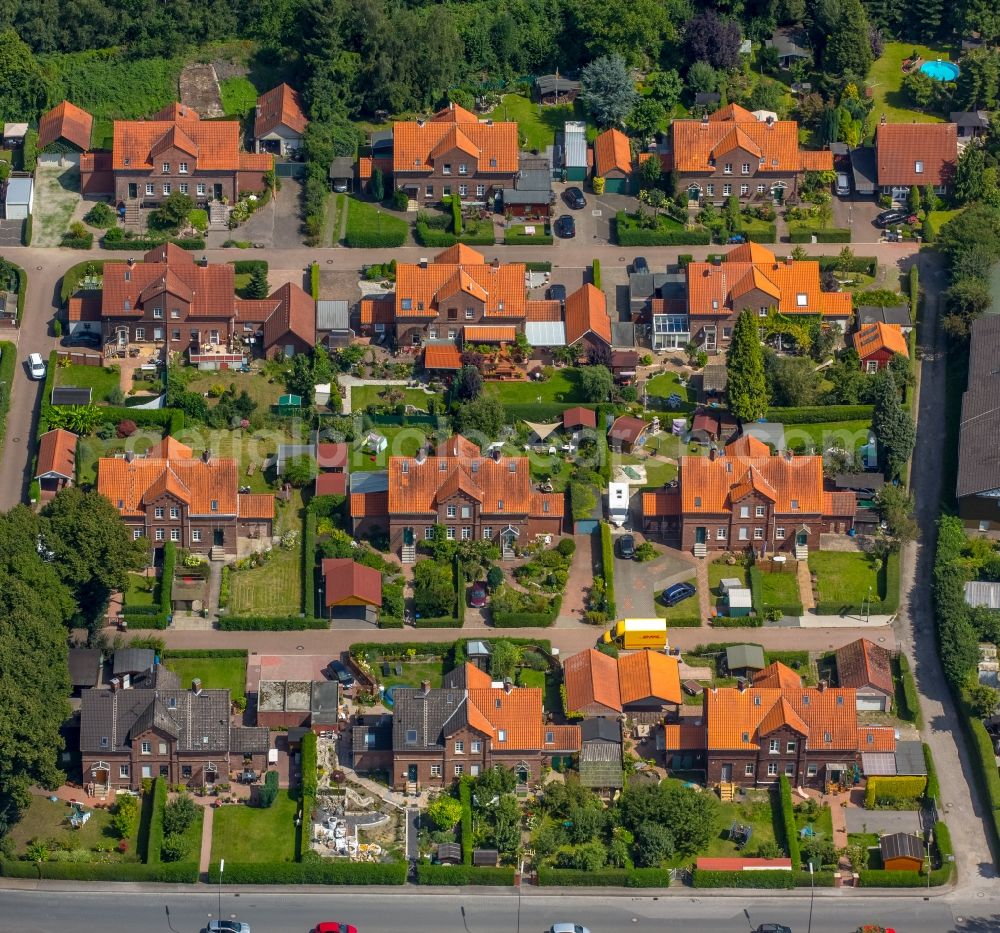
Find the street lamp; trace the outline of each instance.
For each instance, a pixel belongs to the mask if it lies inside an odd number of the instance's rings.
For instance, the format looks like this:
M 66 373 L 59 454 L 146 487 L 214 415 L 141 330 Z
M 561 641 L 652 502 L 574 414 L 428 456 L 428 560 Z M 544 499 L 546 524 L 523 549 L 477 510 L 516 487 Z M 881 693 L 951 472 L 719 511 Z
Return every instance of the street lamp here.
M 224 869 L 224 858 L 220 859 L 219 874 L 218 903 L 218 918 L 221 922 L 221 903 L 222 881 Z
M 809 865 L 809 870 L 811 890 L 809 915 L 808 924 L 808 933 L 811 933 L 811 926 L 813 913 L 814 895 L 815 890 L 814 879 L 814 870 L 812 861 L 810 858 Z

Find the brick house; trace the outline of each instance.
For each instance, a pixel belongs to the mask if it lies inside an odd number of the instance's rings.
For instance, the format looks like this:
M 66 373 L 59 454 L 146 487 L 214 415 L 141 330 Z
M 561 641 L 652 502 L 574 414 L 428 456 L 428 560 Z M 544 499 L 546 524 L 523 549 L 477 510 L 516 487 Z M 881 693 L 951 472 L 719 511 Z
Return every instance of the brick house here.
M 392 786 L 397 789 L 446 787 L 463 775 L 474 776 L 495 766 L 512 769 L 521 783 L 538 782 L 542 767 L 581 750 L 580 727 L 545 724 L 541 688 L 514 687 L 508 682 L 500 685 L 469 662 L 446 675 L 440 688 L 431 688 L 427 681 L 419 688 L 398 688 L 394 693 L 392 740 Z
M 202 689 L 198 680 L 188 689 L 182 688 L 175 674 L 159 666 L 148 677 L 149 686 L 132 689 L 89 689 L 82 692 L 80 715 L 80 747 L 84 783 L 92 794 L 102 797 L 113 790 L 139 790 L 143 779 L 162 777 L 169 783 L 197 787 L 230 780 L 230 771 L 242 769 L 245 763 L 257 770 L 265 768 L 270 736 L 267 729 L 231 725 L 231 698 L 229 689 Z
M 678 531 L 681 548 L 700 556 L 712 550 L 754 549 L 758 553 L 794 553 L 798 559 L 805 559 L 810 546 L 818 548 L 821 533 L 847 534 L 853 525 L 856 507 L 854 493 L 825 490 L 821 456 L 795 456 L 790 453 L 772 455 L 766 443 L 746 434 L 726 445 L 721 454 L 713 450 L 708 457 L 686 456 L 679 458 L 678 490 L 645 491 L 642 501 L 643 527 L 650 532 Z
M 866 639 L 862 638 L 841 647 L 835 652 L 838 685 L 856 690 L 856 703 L 858 711 L 870 711 L 887 712 L 891 710 L 895 689 L 892 673 L 891 654 L 887 649 Z
M 167 342 L 169 352 L 203 352 L 229 348 L 235 352 L 248 337 L 260 338 L 260 345 L 268 355 L 291 355 L 311 349 L 315 342 L 315 304 L 310 296 L 296 284 L 284 284 L 266 299 L 244 300 L 235 296 L 235 273 L 233 265 L 198 263 L 191 252 L 167 243 L 144 254 L 142 263 L 106 263 L 99 309 L 105 345 L 122 348 L 131 343 Z
M 894 201 L 905 201 L 911 187 L 931 184 L 938 195 L 947 194 L 953 182 L 958 158 L 957 126 L 953 123 L 929 124 L 900 124 L 886 123 L 884 115 L 876 133 L 877 180 L 881 193 L 890 195 Z
M 677 174 L 677 191 L 687 191 L 689 200 L 722 204 L 729 196 L 736 196 L 744 204 L 753 200 L 780 201 L 797 195 L 805 171 L 830 171 L 833 167 L 833 156 L 829 151 L 808 151 L 799 147 L 798 122 L 788 120 L 758 119 L 753 114 L 734 103 L 698 120 L 674 120 L 671 126 L 671 150 L 667 160 Z
M 616 717 L 625 712 L 658 712 L 669 706 L 676 706 L 682 702 L 678 660 L 661 652 L 643 650 L 621 655 L 616 659 L 594 649 L 588 649 L 565 659 L 564 676 L 567 709 L 592 717 Z
M 167 436 L 141 456 L 101 457 L 97 466 L 97 490 L 117 508 L 134 539 L 146 538 L 154 548 L 161 548 L 167 540 L 199 554 L 223 553 L 227 556 L 236 556 L 240 538 L 260 546 L 270 542 L 274 515 L 274 495 L 239 493 L 239 468 L 236 459 L 214 458 L 207 449 L 201 457 L 194 457 L 192 449 Z
M 539 534 L 561 534 L 565 501 L 562 493 L 541 493 L 533 488 L 528 457 L 483 456 L 476 445 L 457 434 L 440 445 L 433 457 L 422 451 L 415 457 L 389 457 L 386 495 L 351 495 L 352 528 L 355 535 L 377 527 L 389 534 L 390 551 L 402 554 L 404 561 L 412 561 L 417 542 L 430 537 L 436 524 L 445 526 L 449 540 L 498 540 L 504 557 L 511 557 L 515 542 L 524 543 Z M 384 515 L 375 515 L 375 510 L 385 507 Z
M 874 322 L 861 326 L 852 336 L 852 341 L 860 359 L 860 364 L 863 371 L 873 373 L 887 367 L 896 354 L 909 358 L 909 350 L 906 338 L 898 325 Z
M 41 152 L 47 149 L 54 151 L 85 152 L 90 149 L 93 121 L 93 115 L 65 100 L 41 116 L 39 123 L 38 138 L 36 143 L 37 151 Z
M 607 308 L 607 299 L 605 293 L 590 283 L 586 283 L 566 297 L 564 314 L 566 345 L 576 348 L 581 355 L 586 356 L 590 349 L 610 351 L 612 341 L 611 324 Z
M 457 341 L 463 338 L 465 327 L 490 325 L 511 327 L 516 332 L 523 332 L 526 310 L 525 267 L 523 263 L 487 263 L 482 254 L 461 243 L 440 253 L 431 262 L 397 263 L 393 315 L 396 342 L 400 346 L 420 346 L 429 341 Z M 365 327 L 366 308 L 362 307 L 362 334 Z
M 855 769 L 861 770 L 864 755 L 895 753 L 895 733 L 891 727 L 865 726 L 858 723 L 854 689 L 803 686 L 795 673 L 787 668 L 774 677 L 785 683 L 783 687 L 754 684 L 743 688 L 727 687 L 705 689 L 703 696 L 703 714 L 700 725 L 668 724 L 664 726 L 667 763 L 679 756 L 692 756 L 705 769 L 707 785 L 729 782 L 746 787 L 774 784 L 785 774 L 792 785 L 825 788 L 829 782 L 852 781 Z
M 709 352 L 728 348 L 737 317 L 746 308 L 765 318 L 772 308 L 790 318 L 808 323 L 813 320 L 846 333 L 852 311 L 851 295 L 846 292 L 826 292 L 822 290 L 819 263 L 814 260 L 778 260 L 772 251 L 758 244 L 747 243 L 730 250 L 720 262 L 693 261 L 686 266 L 687 314 L 686 331 L 692 340 Z M 654 312 L 654 330 L 658 323 Z
M 489 203 L 497 192 L 512 188 L 520 166 L 517 123 L 483 120 L 453 102 L 427 120 L 396 122 L 393 126 L 393 159 L 392 166 L 395 188 L 404 190 L 413 199 L 423 203 L 439 202 L 443 196 L 458 195 L 464 203 Z
M 629 138 L 618 129 L 613 128 L 600 133 L 594 141 L 594 178 L 604 178 L 606 193 L 632 193 L 633 185 L 633 159 Z
M 269 152 L 284 156 L 291 154 L 302 147 L 303 135 L 309 122 L 304 113 L 299 92 L 283 82 L 259 97 L 257 101 L 254 126 L 254 137 L 256 153 Z
M 235 202 L 242 191 L 258 192 L 264 189 L 264 173 L 273 169 L 273 156 L 268 153 L 247 153 L 241 149 L 242 129 L 238 121 L 202 121 L 197 113 L 184 104 L 172 104 L 149 120 L 116 120 L 113 127 L 112 164 L 114 179 L 114 197 L 117 202 L 138 202 L 144 206 L 156 206 L 171 193 L 178 192 L 189 195 L 196 203 L 204 204 L 213 199 Z

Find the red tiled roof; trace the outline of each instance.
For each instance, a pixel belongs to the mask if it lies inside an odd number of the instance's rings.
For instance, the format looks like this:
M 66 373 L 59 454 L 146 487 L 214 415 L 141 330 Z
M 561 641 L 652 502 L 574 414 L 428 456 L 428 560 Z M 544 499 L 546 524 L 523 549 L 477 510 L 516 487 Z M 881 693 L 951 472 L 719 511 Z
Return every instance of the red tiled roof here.
M 382 606 L 382 577 L 379 571 L 346 558 L 327 558 L 322 561 L 321 568 L 325 584 L 325 606 L 330 607 L 341 604 L 348 600 L 358 600 L 376 606 Z
M 530 299 L 525 302 L 526 321 L 539 322 L 562 322 L 562 303 L 558 300 L 534 300 Z
M 35 477 L 53 475 L 72 481 L 75 476 L 76 451 L 78 439 L 77 435 L 63 429 L 55 429 L 45 433 L 40 437 Z
M 455 296 L 465 296 L 484 305 L 485 317 L 525 318 L 526 296 L 524 277 L 525 269 L 524 263 L 488 264 L 481 261 L 481 255 L 469 250 L 478 259 L 474 262 L 464 258 L 461 263 L 448 261 L 460 255 L 454 246 L 427 265 L 408 263 L 397 263 L 395 297 L 395 314 L 397 318 L 433 318 L 438 316 L 440 305 Z
M 686 269 L 688 311 L 691 315 L 729 317 L 743 310 L 749 300 L 775 307 L 780 313 L 849 317 L 851 313 L 850 293 L 824 292 L 821 286 L 819 263 L 813 260 L 787 260 L 779 263 L 773 252 L 758 244 L 749 243 L 731 250 L 718 265 L 708 262 L 690 262 Z M 754 290 L 764 297 L 748 297 Z
M 63 139 L 84 151 L 90 149 L 93 118 L 88 112 L 65 100 L 43 115 L 39 123 L 37 146 L 39 151 L 59 139 Z
M 864 324 L 864 325 L 852 335 L 854 346 L 862 362 L 876 353 L 883 351 L 900 354 L 908 358 L 909 354 L 907 340 L 898 324 L 887 324 L 880 321 Z
M 703 871 L 734 871 L 771 869 L 776 870 L 791 870 L 792 864 L 790 858 L 751 858 L 729 857 L 697 857 L 696 862 L 696 869 Z
M 619 686 L 618 667 L 615 659 L 594 649 L 588 649 L 566 659 L 563 672 L 568 710 L 579 711 L 594 703 L 600 704 L 612 710 L 621 711 L 622 703 Z
M 829 171 L 833 170 L 833 155 L 831 151 L 827 150 L 800 150 L 803 171 Z
M 598 135 L 594 142 L 595 174 L 599 177 L 603 177 L 616 170 L 628 175 L 632 169 L 632 156 L 630 143 L 628 137 L 618 129 L 611 128 Z
M 645 518 L 673 517 L 680 515 L 680 495 L 678 489 L 669 490 L 643 491 L 642 506 L 642 513 Z
M 459 457 L 476 458 L 482 454 L 479 445 L 461 435 L 456 433 L 438 443 L 434 454 L 439 457 Z
M 259 138 L 264 137 L 280 126 L 286 127 L 301 135 L 305 130 L 309 122 L 304 113 L 298 91 L 283 83 L 258 97 L 257 103 L 254 130 L 254 137 Z
M 379 298 L 377 299 L 362 299 L 360 306 L 360 320 L 362 324 L 390 324 L 394 318 L 394 298 Z
M 613 659 L 594 649 L 588 649 L 567 659 L 564 668 L 568 707 L 572 710 L 582 710 L 595 703 L 620 712 L 625 705 L 655 697 L 665 703 L 680 703 L 682 699 L 677 659 L 658 652 L 638 651 Z
M 321 442 L 317 444 L 317 464 L 320 470 L 328 471 L 336 469 L 347 470 L 349 454 L 349 447 L 347 443 Z
M 583 407 L 574 407 L 563 411 L 563 424 L 564 428 L 571 429 L 577 427 L 583 427 L 596 428 L 597 423 L 596 418 L 596 411 L 592 409 Z
M 374 517 L 388 516 L 389 493 L 386 491 L 367 493 L 352 493 L 350 497 L 350 513 L 353 518 Z
M 194 318 L 230 319 L 235 315 L 234 266 L 227 264 L 201 266 L 194 263 L 190 253 L 172 246 L 151 251 L 144 257 L 145 261 L 130 266 L 123 263 L 106 264 L 104 268 L 102 298 L 102 316 L 106 318 L 141 316 L 144 302 L 163 299 L 167 303 L 173 298 L 190 304 L 186 316 Z
M 873 686 L 890 697 L 894 695 L 895 690 L 891 670 L 891 656 L 888 650 L 863 638 L 843 646 L 836 651 L 836 658 L 838 681 L 841 686 L 859 689 L 864 687 Z
M 455 344 L 426 344 L 424 348 L 424 368 L 429 369 L 438 369 L 457 370 L 461 368 L 461 355 Z
M 373 169 L 377 168 L 386 174 L 392 171 L 392 159 L 389 157 L 360 157 L 358 170 L 359 176 L 362 180 L 367 180 L 372 177 Z
M 139 171 L 153 169 L 157 153 L 175 147 L 191 156 L 191 171 L 227 171 L 250 170 L 260 164 L 268 168 L 273 162 L 272 157 L 263 153 L 264 159 L 256 156 L 244 164 L 240 155 L 252 155 L 240 151 L 241 129 L 238 121 L 200 121 L 191 110 L 191 117 L 180 119 L 139 121 L 135 120 L 115 120 L 113 130 L 113 167 L 115 171 Z
M 706 746 L 706 732 L 704 724 L 683 723 L 669 723 L 664 725 L 665 750 L 669 752 L 678 751 L 697 751 L 704 750 Z
M 529 513 L 531 517 L 564 517 L 565 498 L 563 493 L 548 493 L 532 492 L 531 496 Z
M 548 751 L 580 751 L 582 743 L 581 727 L 577 725 L 559 725 L 545 724 L 543 740 L 543 750 Z M 548 736 L 551 732 L 552 742 L 548 742 Z
M 620 415 L 613 423 L 608 433 L 609 438 L 634 444 L 642 434 L 648 429 L 649 425 L 641 419 L 626 415 Z
M 270 494 L 258 494 L 238 493 L 238 514 L 240 518 L 253 519 L 274 519 L 274 496 Z
M 801 688 L 802 684 L 801 677 L 780 661 L 772 663 L 755 674 L 752 679 L 753 686 L 784 689 L 792 689 Z
M 466 325 L 463 329 L 463 337 L 465 341 L 470 342 L 492 343 L 513 342 L 516 338 L 516 328 L 512 326 L 494 326 Z
M 476 163 L 475 170 L 479 173 L 513 173 L 519 169 L 518 125 L 513 122 L 480 122 L 474 114 L 453 104 L 426 122 L 412 121 L 393 123 L 393 170 L 398 173 L 431 172 L 435 160 L 456 149 L 467 154 Z
M 482 265 L 486 262 L 484 254 L 463 243 L 457 243 L 445 249 L 433 258 L 433 262 L 439 264 L 466 265 Z
M 853 517 L 857 510 L 857 501 L 853 492 L 828 492 L 823 493 L 823 515 L 829 517 Z
M 896 748 L 895 730 L 891 727 L 862 726 L 859 729 L 859 750 L 863 752 L 894 752 Z
M 314 490 L 314 494 L 318 496 L 331 495 L 346 495 L 348 475 L 346 472 L 324 472 L 318 474 L 315 479 Z
M 567 297 L 565 305 L 565 325 L 567 345 L 572 345 L 589 333 L 599 338 L 609 345 L 611 344 L 611 326 L 607 308 L 607 301 L 605 293 L 588 282 Z
M 289 334 L 296 336 L 303 341 L 311 348 L 316 344 L 316 312 L 315 303 L 311 296 L 299 286 L 292 283 L 287 283 L 278 289 L 270 296 L 270 300 L 279 302 L 277 308 L 264 324 L 264 345 L 266 349 L 278 344 Z
M 876 133 L 877 178 L 879 186 L 948 185 L 952 181 L 958 157 L 957 128 L 954 123 L 926 124 L 897 124 L 887 123 L 879 126 Z M 921 172 L 916 171 L 920 162 Z
M 771 451 L 767 443 L 752 435 L 744 434 L 726 445 L 726 453 L 731 456 L 758 457 L 771 457 Z
M 102 302 L 100 297 L 92 296 L 74 296 L 69 299 L 67 309 L 67 319 L 71 322 L 95 322 L 101 320 L 101 308 Z
M 272 298 L 258 299 L 252 299 L 234 298 L 234 308 L 236 319 L 241 322 L 263 325 L 278 308 L 278 301 Z
M 172 102 L 153 116 L 154 120 L 173 122 L 187 120 L 198 121 L 200 118 L 198 112 L 187 105 L 180 102 Z
M 680 704 L 682 700 L 678 659 L 660 652 L 643 650 L 619 656 L 617 663 L 621 698 L 623 705 L 650 698 L 656 698 L 666 703 Z
M 714 163 L 724 162 L 727 156 L 734 159 L 746 152 L 751 162 L 756 158 L 758 165 L 752 165 L 753 171 L 770 172 L 796 172 L 804 170 L 803 153 L 798 142 L 798 124 L 794 121 L 760 122 L 742 108 L 733 105 L 712 114 L 708 120 L 674 120 L 671 126 L 674 168 L 682 172 L 712 172 L 715 168 Z M 832 156 L 826 152 L 826 156 L 832 168 Z
M 238 171 L 243 172 L 265 172 L 274 168 L 274 158 L 272 154 L 266 152 L 256 153 L 240 152 L 238 162 Z

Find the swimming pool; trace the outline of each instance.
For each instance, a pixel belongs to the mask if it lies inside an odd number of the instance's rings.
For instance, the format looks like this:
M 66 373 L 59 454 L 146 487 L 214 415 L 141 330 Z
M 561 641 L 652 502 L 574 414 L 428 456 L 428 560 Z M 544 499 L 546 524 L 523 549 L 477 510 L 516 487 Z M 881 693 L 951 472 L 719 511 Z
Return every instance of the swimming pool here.
M 960 72 L 959 66 L 951 62 L 942 60 L 936 60 L 934 61 L 926 61 L 920 67 L 920 71 L 935 80 L 942 81 L 952 81 L 956 80 Z

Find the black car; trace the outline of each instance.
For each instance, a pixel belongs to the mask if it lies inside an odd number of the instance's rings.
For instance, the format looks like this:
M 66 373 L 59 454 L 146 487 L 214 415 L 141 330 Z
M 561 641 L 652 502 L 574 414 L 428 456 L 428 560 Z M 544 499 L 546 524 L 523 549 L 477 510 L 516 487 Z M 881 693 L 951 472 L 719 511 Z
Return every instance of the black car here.
M 562 215 L 556 220 L 555 227 L 556 235 L 562 238 L 573 238 L 576 234 L 574 218 L 570 215 Z
M 619 556 L 624 559 L 633 559 L 635 554 L 635 545 L 634 538 L 630 533 L 619 538 Z
M 581 189 L 575 186 L 570 186 L 563 193 L 563 199 L 571 209 L 578 210 L 586 207 L 586 199 Z
M 908 216 L 907 212 L 900 210 L 887 210 L 882 212 L 875 218 L 874 223 L 876 227 L 883 229 L 889 226 L 899 224 L 905 222 Z
M 563 303 L 565 302 L 567 295 L 567 290 L 565 285 L 561 284 L 551 284 L 546 291 L 546 299 L 551 300 L 557 300 Z
M 782 924 L 772 923 L 765 923 L 759 925 L 753 933 L 792 933 L 792 929 Z
M 101 345 L 101 336 L 98 332 L 80 331 L 72 335 L 67 335 L 62 338 L 61 345 L 67 347 L 80 346 L 94 348 L 99 348 Z
M 692 584 L 685 582 L 681 582 L 668 587 L 663 593 L 663 602 L 667 607 L 671 607 L 684 600 L 695 596 L 697 592 L 696 588 Z
M 342 689 L 347 690 L 352 688 L 355 684 L 355 680 L 352 674 L 340 660 L 332 660 L 328 666 L 327 673 L 330 678 L 338 681 Z
M 648 274 L 650 270 L 647 260 L 643 257 L 636 257 L 633 261 L 633 272 L 636 274 Z

